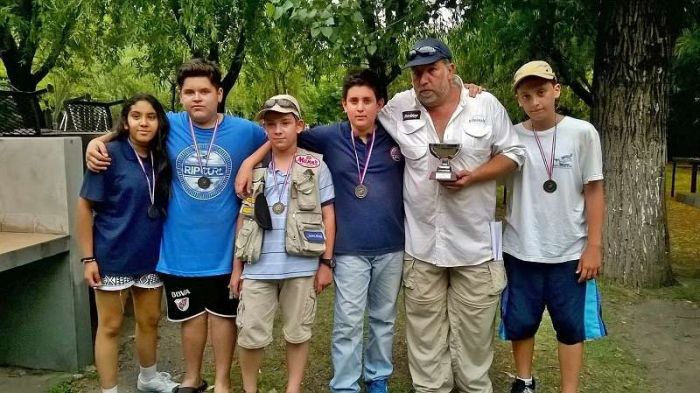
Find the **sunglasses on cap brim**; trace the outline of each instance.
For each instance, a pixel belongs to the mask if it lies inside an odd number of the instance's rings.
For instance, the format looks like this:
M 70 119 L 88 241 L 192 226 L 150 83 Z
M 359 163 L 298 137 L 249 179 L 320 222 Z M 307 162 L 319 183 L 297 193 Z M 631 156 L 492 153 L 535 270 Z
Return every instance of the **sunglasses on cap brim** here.
M 449 59 L 449 57 L 438 48 L 430 46 L 422 46 L 422 47 L 411 49 L 408 53 L 408 60 L 410 61 L 414 59 L 419 56 L 423 57 L 432 56 L 438 53 Z
M 298 110 L 297 106 L 290 100 L 285 98 L 271 98 L 266 101 L 263 105 L 263 109 L 268 109 L 272 108 L 276 105 L 282 108 L 286 108 L 291 109 Z

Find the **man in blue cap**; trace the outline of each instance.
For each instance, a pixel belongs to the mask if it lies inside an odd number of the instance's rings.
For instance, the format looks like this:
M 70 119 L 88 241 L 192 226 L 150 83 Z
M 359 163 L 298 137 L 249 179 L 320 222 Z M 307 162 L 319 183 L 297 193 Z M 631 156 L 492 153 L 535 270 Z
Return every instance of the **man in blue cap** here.
M 500 252 L 500 223 L 495 222 L 496 178 L 520 167 L 524 159 L 524 151 L 505 109 L 494 96 L 485 92 L 471 98 L 460 78 L 456 76 L 451 50 L 439 39 L 429 38 L 418 41 L 409 51 L 406 67 L 411 69 L 413 88 L 395 95 L 379 114 L 380 121 L 399 145 L 405 160 L 403 198 L 405 213 L 405 253 L 403 270 L 409 367 L 416 392 L 476 392 L 491 393 L 493 389 L 488 373 L 492 361 L 495 320 L 500 295 L 507 281 Z M 457 150 L 451 160 L 452 173 L 434 174 L 441 161 L 430 153 L 448 142 Z

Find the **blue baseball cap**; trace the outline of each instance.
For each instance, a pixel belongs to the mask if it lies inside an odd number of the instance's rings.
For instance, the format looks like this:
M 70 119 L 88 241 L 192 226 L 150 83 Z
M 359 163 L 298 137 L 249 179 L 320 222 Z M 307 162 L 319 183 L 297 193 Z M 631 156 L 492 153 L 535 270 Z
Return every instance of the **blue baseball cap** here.
M 417 41 L 409 51 L 407 58 L 408 62 L 403 66 L 406 68 L 429 64 L 431 64 L 443 59 L 452 60 L 452 54 L 450 50 L 441 40 L 434 38 L 426 38 Z

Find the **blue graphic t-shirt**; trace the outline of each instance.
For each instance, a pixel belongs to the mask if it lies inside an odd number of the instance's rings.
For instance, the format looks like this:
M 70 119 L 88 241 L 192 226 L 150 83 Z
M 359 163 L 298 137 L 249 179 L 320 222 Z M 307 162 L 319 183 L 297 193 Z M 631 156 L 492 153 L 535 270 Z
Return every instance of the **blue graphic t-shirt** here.
M 153 183 L 151 161 L 147 157 L 142 160 L 145 169 L 141 168 L 134 151 L 129 144 L 126 137 L 121 137 L 107 144 L 107 149 L 112 160 L 111 165 L 103 172 L 96 173 L 89 171 L 85 172 L 80 196 L 92 202 L 92 206 L 95 213 L 93 225 L 93 249 L 101 275 L 139 275 L 153 272 L 158 258 L 162 227 L 162 219 L 150 219 L 147 213 L 150 203 L 148 184 L 146 177 Z
M 197 277 L 230 274 L 232 269 L 235 224 L 241 201 L 235 196 L 233 181 L 241 163 L 266 141 L 266 134 L 260 126 L 247 120 L 225 115 L 219 126 L 208 156 L 209 146 L 212 141 L 213 129 L 201 129 L 194 126 L 200 156 L 198 160 L 191 134 L 187 112 L 171 113 L 167 114 L 171 125 L 167 141 L 168 154 L 173 169 L 172 194 L 163 230 L 163 237 L 157 271 L 171 275 Z M 207 181 L 200 182 L 201 177 L 206 177 Z

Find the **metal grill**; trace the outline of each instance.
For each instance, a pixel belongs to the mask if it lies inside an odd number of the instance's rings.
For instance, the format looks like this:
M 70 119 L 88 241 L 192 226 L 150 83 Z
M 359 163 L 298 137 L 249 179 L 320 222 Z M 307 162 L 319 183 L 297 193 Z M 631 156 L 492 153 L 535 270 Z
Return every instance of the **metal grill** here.
M 46 127 L 45 121 L 39 103 L 39 95 L 34 93 L 0 90 L 0 136 L 37 136 L 41 134 L 41 129 Z
M 112 116 L 110 107 L 123 102 L 123 100 L 108 102 L 102 102 L 78 100 L 70 100 L 65 103 L 67 118 L 67 122 L 64 126 L 64 131 L 93 132 L 102 133 L 111 129 L 112 125 Z

